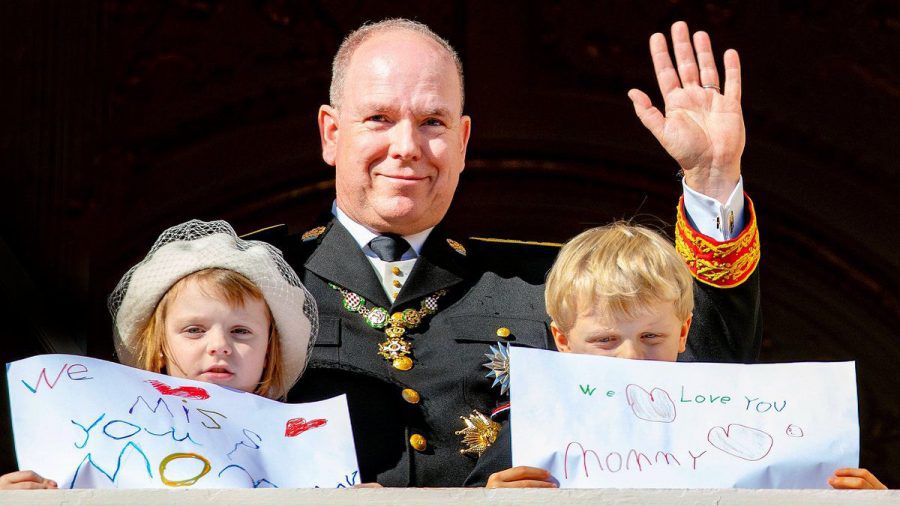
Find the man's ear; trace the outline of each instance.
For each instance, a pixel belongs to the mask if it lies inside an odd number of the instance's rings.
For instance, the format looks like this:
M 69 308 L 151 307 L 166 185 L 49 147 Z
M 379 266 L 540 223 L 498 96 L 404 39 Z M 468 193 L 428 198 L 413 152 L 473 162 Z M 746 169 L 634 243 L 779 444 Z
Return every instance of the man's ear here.
M 681 327 L 681 331 L 679 339 L 679 353 L 685 352 L 686 347 L 686 343 L 689 331 L 692 322 L 693 312 L 687 318 Z
M 558 351 L 567 353 L 571 352 L 568 339 L 561 329 L 557 326 L 555 322 L 551 322 L 550 327 L 556 346 Z
M 469 141 L 471 133 L 471 118 L 467 115 L 463 115 L 461 118 L 460 132 L 461 140 L 460 138 L 462 154 L 462 158 L 464 161 L 467 149 L 467 145 Z
M 337 143 L 339 134 L 338 111 L 329 105 L 322 105 L 319 110 L 318 115 L 318 124 L 322 149 L 322 156 L 324 161 L 329 165 L 334 166 L 336 161 Z

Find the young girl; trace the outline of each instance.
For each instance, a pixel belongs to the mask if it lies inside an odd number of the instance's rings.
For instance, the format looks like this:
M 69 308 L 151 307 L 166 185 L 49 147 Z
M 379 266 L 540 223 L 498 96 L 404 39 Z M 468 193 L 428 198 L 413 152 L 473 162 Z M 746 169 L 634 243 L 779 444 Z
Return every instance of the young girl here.
M 109 297 L 109 308 L 114 321 L 115 343 L 119 360 L 126 365 L 177 377 L 209 382 L 275 399 L 282 399 L 302 374 L 317 330 L 317 313 L 314 300 L 276 248 L 265 243 L 240 239 L 229 224 L 223 221 L 205 222 L 193 220 L 166 230 L 155 243 L 146 258 L 127 272 Z M 0 476 L 0 489 L 38 489 L 57 488 L 57 483 L 30 471 L 19 471 Z

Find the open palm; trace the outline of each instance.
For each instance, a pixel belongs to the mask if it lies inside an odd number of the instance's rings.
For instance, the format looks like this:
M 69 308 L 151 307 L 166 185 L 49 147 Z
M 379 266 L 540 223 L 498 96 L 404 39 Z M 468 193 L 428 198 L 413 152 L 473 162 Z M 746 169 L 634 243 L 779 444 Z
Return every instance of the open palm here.
M 650 38 L 651 55 L 665 106 L 665 115 L 654 107 L 646 93 L 635 89 L 628 91 L 636 112 L 641 121 L 682 168 L 688 185 L 700 192 L 721 200 L 725 200 L 740 178 L 740 159 L 745 143 L 745 133 L 740 102 L 741 89 L 739 60 L 736 50 L 726 50 L 724 57 L 726 82 L 722 94 L 719 90 L 719 79 L 708 35 L 703 32 L 695 32 L 692 46 L 687 25 L 683 22 L 676 22 L 672 28 L 673 47 L 678 69 L 673 66 L 664 35 L 657 33 Z

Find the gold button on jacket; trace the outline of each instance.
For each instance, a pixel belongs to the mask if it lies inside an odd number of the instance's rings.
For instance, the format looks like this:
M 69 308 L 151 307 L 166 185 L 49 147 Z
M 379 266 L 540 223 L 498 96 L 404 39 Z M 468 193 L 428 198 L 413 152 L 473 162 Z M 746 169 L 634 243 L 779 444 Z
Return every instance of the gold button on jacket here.
M 409 440 L 411 447 L 420 452 L 424 451 L 427 446 L 427 441 L 425 437 L 420 434 L 413 434 Z
M 405 388 L 401 393 L 401 395 L 405 401 L 411 404 L 416 404 L 420 402 L 420 396 L 418 392 L 409 388 Z

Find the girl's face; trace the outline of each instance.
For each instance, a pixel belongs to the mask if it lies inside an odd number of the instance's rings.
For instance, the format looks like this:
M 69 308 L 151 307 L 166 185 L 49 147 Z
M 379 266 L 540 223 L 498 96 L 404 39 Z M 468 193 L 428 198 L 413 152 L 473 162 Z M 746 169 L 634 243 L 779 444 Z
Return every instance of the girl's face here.
M 166 355 L 166 371 L 171 376 L 213 383 L 249 392 L 256 391 L 265 366 L 270 324 L 264 300 L 247 297 L 242 306 L 231 306 L 227 301 L 210 294 L 198 280 L 189 279 L 170 303 L 165 320 Z

